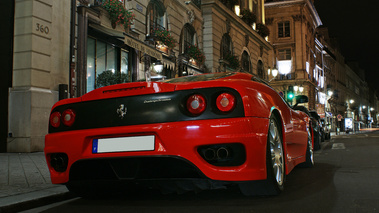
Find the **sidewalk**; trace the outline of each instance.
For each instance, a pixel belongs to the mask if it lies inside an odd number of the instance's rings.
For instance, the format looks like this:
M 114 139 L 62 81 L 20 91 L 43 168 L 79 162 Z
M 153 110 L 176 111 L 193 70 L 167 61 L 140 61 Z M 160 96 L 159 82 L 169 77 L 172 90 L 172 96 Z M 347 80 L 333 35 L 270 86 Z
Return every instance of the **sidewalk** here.
M 379 128 L 364 128 L 366 129 L 362 129 L 359 131 L 352 131 L 347 134 L 345 131 L 339 132 L 338 134 L 335 132 L 331 132 L 331 137 L 339 136 L 344 135 L 348 135 L 361 134 L 370 132 L 377 131 L 379 130 Z
M 71 196 L 65 186 L 59 185 L 54 185 L 51 183 L 50 176 L 46 162 L 45 157 L 43 152 L 39 152 L 35 153 L 0 153 L 0 213 L 9 212 L 15 212 L 20 211 L 54 202 L 63 199 L 70 198 Z

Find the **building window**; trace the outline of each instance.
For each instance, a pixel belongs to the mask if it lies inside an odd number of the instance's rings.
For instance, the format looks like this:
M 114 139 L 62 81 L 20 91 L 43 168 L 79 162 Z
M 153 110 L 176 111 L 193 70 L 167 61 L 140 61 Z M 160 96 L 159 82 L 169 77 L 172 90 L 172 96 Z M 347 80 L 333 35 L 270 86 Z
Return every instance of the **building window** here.
M 263 80 L 265 76 L 264 68 L 264 65 L 262 61 L 260 60 L 259 59 L 257 66 L 257 71 L 258 77 L 262 78 Z
M 251 68 L 251 64 L 249 54 L 248 55 L 247 51 L 244 51 L 242 54 L 241 60 L 242 62 L 242 70 L 240 71 L 250 72 L 250 73 L 252 72 Z
M 281 60 L 291 60 L 291 49 L 285 49 L 277 51 L 279 52 L 279 56 L 278 59 Z
M 197 36 L 196 32 L 193 26 L 189 23 L 185 24 L 182 30 L 179 43 L 179 51 L 181 59 L 179 63 L 179 76 L 192 75 L 196 74 L 200 74 L 202 72 L 197 68 L 201 65 L 199 64 L 198 64 L 196 60 L 192 61 L 191 59 L 189 60 L 188 52 L 191 45 L 198 45 Z
M 129 64 L 129 56 L 128 51 L 105 42 L 89 37 L 87 43 L 87 72 L 86 83 L 87 85 L 86 92 L 89 92 L 97 88 L 104 86 L 121 83 L 131 82 L 132 78 L 131 71 Z
M 197 39 L 196 32 L 192 25 L 188 24 L 185 24 L 183 28 L 182 33 L 180 40 L 180 53 L 182 54 L 186 54 L 189 46 L 192 45 L 197 45 Z
M 279 38 L 290 37 L 290 22 L 288 21 L 284 21 L 286 22 L 282 22 L 278 23 L 278 36 Z
M 146 25 L 147 29 L 146 30 L 147 34 L 152 35 L 155 29 L 159 29 L 163 30 L 167 28 L 167 21 L 166 10 L 163 4 L 157 1 L 152 1 L 151 0 L 147 8 L 146 21 Z
M 291 72 L 292 68 L 292 64 L 291 49 L 281 49 L 283 50 L 278 50 L 278 70 L 280 74 L 285 75 L 289 74 Z
M 222 38 L 221 45 L 221 58 L 225 59 L 228 55 L 232 55 L 233 51 L 232 53 L 232 45 L 231 38 L 228 34 L 224 34 Z

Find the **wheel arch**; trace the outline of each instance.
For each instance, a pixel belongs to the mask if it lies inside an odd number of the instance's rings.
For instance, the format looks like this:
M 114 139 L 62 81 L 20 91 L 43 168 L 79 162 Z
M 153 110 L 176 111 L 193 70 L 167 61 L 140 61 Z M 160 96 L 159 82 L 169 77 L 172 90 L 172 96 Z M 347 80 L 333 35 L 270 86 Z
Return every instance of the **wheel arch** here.
M 285 130 L 284 128 L 285 124 L 284 124 L 282 116 L 280 112 L 277 108 L 273 107 L 272 106 L 271 112 L 269 118 L 271 118 L 271 116 L 275 116 L 278 120 L 278 123 L 279 121 L 281 126 L 280 130 L 280 133 L 282 136 L 283 143 L 285 140 Z

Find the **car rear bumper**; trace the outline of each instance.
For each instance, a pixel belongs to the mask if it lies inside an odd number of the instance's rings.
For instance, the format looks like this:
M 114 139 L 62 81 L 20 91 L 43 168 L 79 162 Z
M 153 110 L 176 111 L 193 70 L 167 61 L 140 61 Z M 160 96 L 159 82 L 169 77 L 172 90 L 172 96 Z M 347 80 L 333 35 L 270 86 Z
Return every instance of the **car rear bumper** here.
M 266 148 L 268 125 L 268 119 L 251 117 L 188 121 L 141 125 L 115 127 L 70 131 L 48 134 L 45 138 L 45 152 L 51 176 L 52 183 L 56 184 L 67 183 L 73 176 L 70 172 L 82 170 L 80 168 L 96 168 L 105 162 L 114 161 L 114 165 L 121 165 L 118 169 L 114 169 L 113 163 L 110 167 L 115 171 L 128 170 L 128 166 L 121 166 L 124 165 L 135 165 L 134 159 L 149 159 L 151 163 L 157 161 L 153 159 L 175 159 L 186 164 L 191 168 L 198 173 L 199 177 L 223 181 L 236 181 L 259 180 L 266 178 Z M 94 139 L 123 137 L 140 136 L 148 136 L 146 135 L 155 136 L 154 151 L 134 151 L 126 152 L 94 153 L 93 149 L 94 147 L 93 143 Z M 233 144 L 235 143 L 242 144 L 245 150 L 246 160 L 238 166 L 225 166 L 213 165 L 207 162 L 201 154 L 199 154 L 198 148 L 205 145 L 226 144 Z M 51 156 L 56 153 L 64 153 L 67 157 L 67 169 L 58 172 L 51 166 Z M 155 174 L 159 172 L 165 173 L 165 170 L 155 170 L 155 172 L 150 172 L 152 178 L 166 177 Z M 134 177 L 133 175 L 123 177 L 117 174 L 115 178 L 122 179 L 130 179 Z M 176 170 L 175 167 L 167 166 L 166 164 L 166 169 Z M 142 160 L 146 165 L 150 165 L 149 160 Z M 87 166 L 81 162 L 90 162 L 91 166 Z M 144 178 L 148 179 L 150 175 L 145 175 Z M 92 175 L 88 175 L 87 178 L 91 179 Z M 93 171 L 94 176 L 97 171 Z M 185 176 L 180 176 L 180 178 L 185 178 Z M 160 163 L 165 164 L 164 160 Z M 80 179 L 85 177 L 76 177 Z

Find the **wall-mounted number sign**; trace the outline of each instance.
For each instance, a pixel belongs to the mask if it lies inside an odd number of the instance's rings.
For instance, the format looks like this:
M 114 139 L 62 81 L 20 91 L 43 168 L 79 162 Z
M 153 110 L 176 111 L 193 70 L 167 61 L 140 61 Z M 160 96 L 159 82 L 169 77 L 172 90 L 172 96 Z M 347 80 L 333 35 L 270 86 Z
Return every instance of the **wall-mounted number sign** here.
M 49 34 L 49 27 L 47 26 L 45 26 L 39 23 L 36 23 L 36 31 L 38 31 L 45 34 Z

